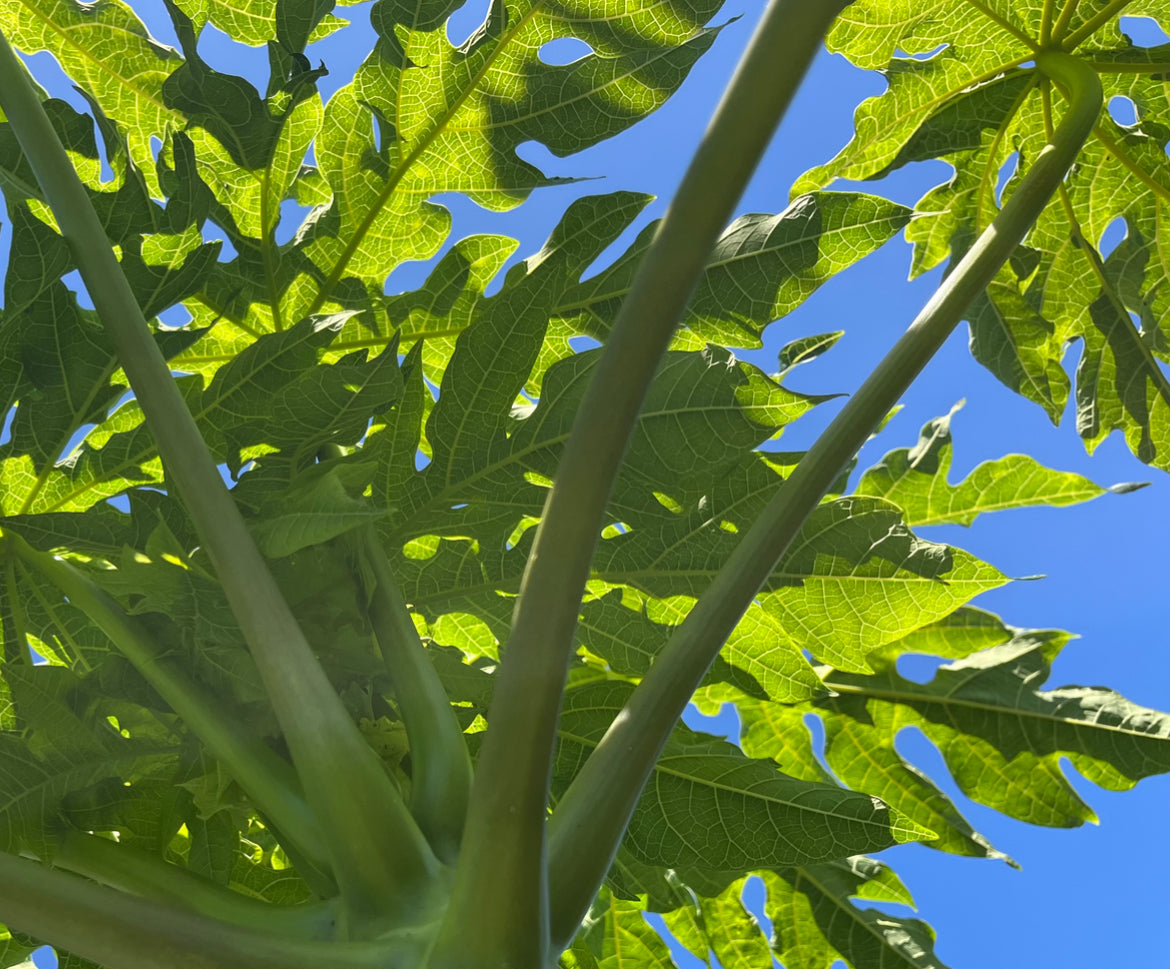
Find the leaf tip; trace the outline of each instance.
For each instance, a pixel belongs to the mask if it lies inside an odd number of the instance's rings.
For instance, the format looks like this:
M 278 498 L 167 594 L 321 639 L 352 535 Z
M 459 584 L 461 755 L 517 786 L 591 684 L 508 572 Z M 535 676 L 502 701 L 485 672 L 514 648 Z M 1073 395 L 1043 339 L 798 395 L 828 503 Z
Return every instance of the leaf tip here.
M 1151 485 L 1150 481 L 1142 482 L 1123 482 L 1115 484 L 1106 488 L 1107 491 L 1118 495 L 1132 493 L 1140 490 Z

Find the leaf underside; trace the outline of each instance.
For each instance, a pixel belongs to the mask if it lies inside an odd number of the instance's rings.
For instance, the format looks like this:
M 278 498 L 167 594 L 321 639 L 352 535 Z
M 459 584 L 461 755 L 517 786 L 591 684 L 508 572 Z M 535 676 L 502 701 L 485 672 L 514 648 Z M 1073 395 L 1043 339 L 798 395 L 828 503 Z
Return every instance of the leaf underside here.
M 716 37 L 720 0 L 493 1 L 481 27 L 456 46 L 446 30 L 457 0 L 373 4 L 374 47 L 349 82 L 323 101 L 315 43 L 349 27 L 324 4 L 175 0 L 171 12 L 179 50 L 157 43 L 126 4 L 25 0 L 0 7 L 0 27 L 22 53 L 50 52 L 85 95 L 91 115 L 48 97 L 44 107 L 83 180 L 198 424 L 296 616 L 351 713 L 375 744 L 399 726 L 394 688 L 375 646 L 346 532 L 373 526 L 463 727 L 480 732 L 532 536 L 598 351 L 581 348 L 606 337 L 655 225 L 598 272 L 592 265 L 640 216 L 650 197 L 626 191 L 577 198 L 539 251 L 511 262 L 516 240 L 484 234 L 451 241 L 451 213 L 433 197 L 458 192 L 488 211 L 507 211 L 554 182 L 516 152 L 528 140 L 566 157 L 622 132 L 665 102 Z M 683 946 L 724 966 L 937 968 L 929 926 L 854 904 L 853 899 L 913 905 L 896 875 L 867 854 L 913 839 L 959 855 L 1008 858 L 972 828 L 941 788 L 897 753 L 897 732 L 914 725 L 936 744 L 966 795 L 1024 821 L 1069 828 L 1093 817 L 1059 769 L 1062 755 L 1091 780 L 1116 790 L 1170 768 L 1170 721 L 1100 688 L 1042 688 L 1066 634 L 1013 628 L 968 603 L 1009 579 L 970 553 L 916 537 L 916 526 L 964 524 L 1002 509 L 1087 502 L 1105 490 L 1021 456 L 993 460 L 952 484 L 950 416 L 932 420 L 916 447 L 891 451 L 848 494 L 842 481 L 811 518 L 726 644 L 695 700 L 708 713 L 734 702 L 744 725 L 739 744 L 679 727 L 659 761 L 613 870 L 563 963 L 581 967 L 671 967 L 671 954 L 642 913 L 656 911 Z M 800 458 L 772 441 L 828 397 L 789 388 L 791 371 L 832 347 L 838 333 L 790 342 L 775 376 L 735 357 L 828 280 L 906 230 L 919 274 L 960 253 L 996 212 L 994 176 L 1012 151 L 1031 158 L 1062 103 L 1024 67 L 1029 48 L 970 4 L 861 0 L 847 8 L 829 43 L 860 66 L 887 70 L 890 91 L 858 109 L 858 137 L 831 163 L 806 175 L 783 213 L 741 215 L 719 241 L 649 395 L 609 507 L 582 610 L 555 766 L 555 800 L 742 535 Z M 0 176 L 12 242 L 0 327 L 0 393 L 9 427 L 0 445 L 0 529 L 72 561 L 167 648 L 167 661 L 281 752 L 278 726 L 225 596 L 179 502 L 97 317 L 67 284 L 75 265 L 6 122 L 0 121 Z M 245 792 L 89 617 L 0 546 L 0 616 L 5 652 L 0 693 L 0 848 L 51 859 L 63 828 L 102 834 L 251 899 L 293 907 L 318 893 Z M 1170 469 L 1165 360 L 1166 255 L 1158 249 L 1166 191 L 1162 81 L 1129 68 L 1102 76 L 1139 106 L 1139 124 L 1125 129 L 1105 117 L 1078 171 L 972 314 L 973 350 L 998 376 L 1060 417 L 1070 385 L 1059 364 L 1069 340 L 1085 344 L 1077 381 L 1078 423 L 1090 447 L 1118 428 L 1142 460 Z M 867 179 L 929 157 L 950 161 L 956 174 L 912 211 L 868 193 L 824 191 L 833 178 Z M 267 53 L 272 75 L 264 92 L 202 61 L 198 41 L 209 25 Z M 1132 64 L 1164 55 L 1129 45 L 1111 22 L 1084 43 L 1095 60 Z M 926 685 L 898 676 L 897 658 L 913 652 L 949 660 Z M 988 4 L 1029 36 L 1039 30 L 1039 0 Z M 424 284 L 388 295 L 388 275 L 404 262 L 435 259 Z M 545 63 L 544 45 L 571 37 L 591 51 L 567 65 Z M 22 963 L 38 942 L 11 931 L 0 937 L 3 964 Z M 1102 260 L 1095 241 L 1120 216 L 1128 236 Z M 742 900 L 762 883 L 770 942 Z M 379 749 L 391 773 L 408 784 L 404 745 Z M 1160 5 L 1136 0 L 1127 12 L 1163 17 Z M 1102 6 L 1081 0 L 1070 31 Z M 808 721 L 822 723 L 825 751 L 814 750 Z

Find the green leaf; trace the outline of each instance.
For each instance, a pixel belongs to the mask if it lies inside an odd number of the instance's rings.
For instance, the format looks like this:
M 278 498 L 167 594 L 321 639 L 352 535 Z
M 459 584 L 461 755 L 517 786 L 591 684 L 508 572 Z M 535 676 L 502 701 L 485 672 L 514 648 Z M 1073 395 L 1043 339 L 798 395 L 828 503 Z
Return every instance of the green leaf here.
M 908 894 L 895 875 L 882 863 L 866 858 L 853 858 L 841 861 L 761 874 L 768 892 L 765 910 L 775 929 L 773 947 L 780 962 L 787 968 L 828 968 L 839 959 L 858 969 L 921 969 L 944 968 L 933 953 L 934 933 L 923 921 L 889 916 L 873 909 L 861 909 L 850 900 L 855 897 L 911 905 Z
M 715 36 L 702 26 L 719 8 L 718 0 L 704 0 L 685 9 L 657 1 L 634 10 L 608 2 L 556 15 L 533 0 L 494 3 L 481 29 L 459 50 L 452 46 L 441 23 L 451 4 L 440 2 L 408 7 L 380 3 L 371 19 L 381 41 L 349 85 L 331 98 L 316 149 L 317 164 L 334 192 L 327 226 L 315 234 L 305 253 L 328 276 L 320 294 L 348 275 L 380 284 L 398 262 L 432 256 L 448 233 L 450 215 L 426 199 L 443 192 L 458 191 L 492 210 L 512 208 L 548 179 L 514 153 L 516 145 L 535 138 L 559 156 L 578 151 L 629 126 L 662 104 Z M 540 46 L 562 35 L 579 37 L 596 52 L 563 67 L 539 61 Z
M 272 500 L 273 511 L 253 522 L 251 529 L 261 550 L 266 556 L 275 558 L 288 556 L 308 546 L 323 543 L 348 531 L 375 522 L 385 516 L 385 511 L 374 508 L 365 500 L 352 496 L 337 469 L 332 468 Z
M 818 704 L 836 725 L 870 727 L 871 742 L 860 744 L 842 739 L 840 756 L 829 755 L 830 763 L 848 778 L 858 755 L 881 738 L 892 754 L 894 736 L 903 726 L 918 726 L 939 747 L 959 787 L 971 798 L 1026 822 L 1068 828 L 1096 818 L 1069 785 L 1059 765 L 1061 755 L 1096 784 L 1115 790 L 1127 789 L 1144 776 L 1165 772 L 1170 763 L 1170 717 L 1135 705 L 1110 690 L 1072 686 L 1047 691 L 1039 688 L 1048 677 L 1050 662 L 1069 636 L 1052 632 L 1019 632 L 1006 643 L 941 667 L 929 684 L 914 683 L 889 670 L 867 677 L 828 672 L 825 684 L 841 695 Z M 888 800 L 919 821 L 911 807 L 900 803 L 890 793 Z M 888 755 L 881 764 L 895 767 Z
M 0 737 L 0 840 L 9 851 L 28 850 L 42 858 L 51 858 L 53 828 L 58 824 L 63 801 L 70 795 L 111 777 L 124 779 L 153 775 L 173 757 L 174 748 L 155 745 L 138 745 L 111 734 L 112 742 L 104 746 L 91 737 L 77 742 L 67 751 L 46 751 L 38 755 L 14 733 L 2 733 Z
M 1011 860 L 997 850 L 967 822 L 951 801 L 934 782 L 900 756 L 894 746 L 896 731 L 880 718 L 886 714 L 866 715 L 845 707 L 783 707 L 769 702 L 753 701 L 738 704 L 742 728 L 742 745 L 748 756 L 772 758 L 781 770 L 805 780 L 825 782 L 831 780 L 814 753 L 805 717 L 811 711 L 821 718 L 825 737 L 824 759 L 840 781 L 850 787 L 879 796 L 937 835 L 924 844 L 955 854 Z
M 612 671 L 631 676 L 643 676 L 667 642 L 673 629 L 685 616 L 689 603 L 686 599 L 669 601 L 643 600 L 627 589 L 607 591 L 602 597 L 586 601 L 582 608 L 577 638 L 589 653 L 604 660 Z M 777 644 L 783 637 L 783 631 L 769 614 L 759 609 L 750 611 L 734 630 L 704 682 L 724 682 L 737 686 L 745 692 L 787 702 L 808 699 L 823 688 L 811 666 L 800 654 L 785 650 Z
M 878 197 L 857 193 L 814 193 L 795 199 L 782 214 L 748 214 L 735 220 L 717 242 L 706 270 L 697 285 L 682 323 L 694 342 L 715 342 L 736 347 L 759 347 L 764 326 L 794 310 L 832 276 L 876 250 L 909 222 L 910 210 Z M 627 252 L 605 271 L 566 291 L 555 313 L 581 332 L 604 338 L 657 227 L 656 222 L 645 229 Z
M 673 934 L 695 955 L 705 957 L 713 953 L 716 960 L 722 968 L 745 969 L 771 968 L 773 964 L 771 949 L 756 920 L 743 905 L 742 895 L 746 877 L 731 883 L 720 895 L 709 897 L 699 896 L 694 906 L 686 906 L 672 914 L 663 917 Z
M 1079 475 L 1049 470 L 1028 456 L 1014 455 L 979 464 L 960 484 L 953 486 L 948 482 L 952 459 L 951 419 L 963 403 L 958 403 L 947 416 L 935 419 L 924 425 L 916 447 L 888 452 L 879 463 L 864 473 L 857 487 L 858 494 L 886 498 L 901 507 L 908 524 L 916 527 L 949 524 L 968 526 L 982 513 L 1040 505 L 1065 506 L 1093 499 L 1107 491 Z
M 33 965 L 28 957 L 39 945 L 34 941 L 28 941 L 26 937 L 12 931 L 6 927 L 0 926 L 0 963 L 6 968 L 26 968 Z
M 1045 408 L 1054 423 L 1059 422 L 1071 387 L 1062 364 L 1069 341 L 1082 340 L 1084 349 L 1076 376 L 1077 427 L 1090 451 L 1117 429 L 1141 461 L 1170 470 L 1170 382 L 1165 373 L 1168 343 L 1165 328 L 1165 265 L 1158 248 L 1170 192 L 1170 166 L 1163 150 L 1170 127 L 1170 106 L 1158 66 L 1165 66 L 1166 49 L 1135 47 L 1119 28 L 1119 16 L 1145 12 L 1143 6 L 1094 0 L 1055 6 L 1031 0 L 1010 3 L 862 0 L 847 7 L 827 43 L 860 67 L 881 70 L 888 82 L 887 92 L 862 104 L 856 113 L 854 137 L 834 160 L 803 175 L 793 192 L 818 188 L 838 179 L 876 179 L 910 162 L 938 158 L 954 167 L 954 176 L 919 201 L 920 218 L 906 230 L 915 247 L 913 274 L 960 257 L 993 218 L 1047 140 L 1065 108 L 1063 96 L 1030 62 L 1033 52 L 1054 44 L 1073 51 L 1100 72 L 1106 99 L 1125 96 L 1137 107 L 1137 123 L 1121 127 L 1104 112 L 1060 191 L 1030 231 L 1010 268 L 1004 268 L 969 310 L 973 355 L 1010 387 Z M 1125 243 L 1105 258 L 1099 250 L 1103 232 L 1118 218 L 1126 223 Z M 1001 194 L 996 183 L 1012 157 L 1011 176 Z M 1155 6 L 1148 11 L 1165 19 L 1165 11 Z
M 865 672 L 867 653 L 955 610 L 977 594 L 998 587 L 1006 580 L 998 571 L 963 552 L 918 540 L 902 525 L 897 509 L 883 501 L 858 496 L 824 503 L 806 523 L 756 600 L 782 630 L 784 641 L 795 651 L 806 647 L 818 659 Z M 600 545 L 594 569 L 606 581 L 633 585 L 657 597 L 699 594 L 735 544 L 738 525 L 749 523 L 762 491 L 748 503 L 731 500 L 738 493 L 746 493 L 735 476 L 727 476 L 695 509 L 666 528 L 636 530 Z M 747 470 L 753 474 L 767 468 L 757 464 Z
M 624 846 L 640 861 L 668 866 L 727 870 L 821 861 L 930 836 L 930 832 L 911 825 L 879 801 L 834 785 L 804 782 L 780 774 L 766 761 L 748 759 L 733 744 L 679 727 L 673 735 L 631 820 Z M 567 779 L 599 740 L 629 694 L 630 687 L 615 683 L 600 683 L 569 691 L 565 700 L 559 732 L 561 742 L 555 776 Z
M 0 10 L 0 27 L 13 45 L 28 54 L 43 50 L 51 52 L 69 76 L 86 90 L 125 131 L 132 159 L 146 175 L 153 194 L 158 195 L 157 181 L 153 179 L 153 155 L 149 140 L 170 128 L 182 128 L 182 117 L 167 106 L 161 91 L 163 81 L 180 61 L 175 51 L 153 40 L 129 6 L 119 0 L 112 0 L 93 9 L 65 0 L 22 0 Z
M 643 917 L 644 902 L 638 903 L 615 897 L 604 887 L 586 917 L 572 947 L 578 963 L 589 968 L 637 968 L 652 969 L 675 968 L 668 949 L 662 939 Z
M 781 375 L 800 364 L 813 360 L 833 347 L 844 332 L 838 331 L 801 338 L 789 343 L 782 348 L 778 356 L 778 361 Z
M 194 21 L 200 29 L 209 21 L 234 40 L 246 44 L 257 46 L 278 38 L 290 50 L 302 52 L 306 39 L 319 40 L 345 23 L 330 14 L 332 4 L 323 5 L 319 0 L 279 0 L 275 3 L 256 0 L 245 2 L 238 0 L 176 0 L 175 5 Z

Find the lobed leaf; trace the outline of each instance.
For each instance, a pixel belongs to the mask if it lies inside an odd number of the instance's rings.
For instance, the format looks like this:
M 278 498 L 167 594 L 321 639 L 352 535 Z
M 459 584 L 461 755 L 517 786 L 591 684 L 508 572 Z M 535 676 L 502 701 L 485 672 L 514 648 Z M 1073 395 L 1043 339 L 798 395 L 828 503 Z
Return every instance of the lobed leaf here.
M 858 494 L 886 498 L 901 507 L 908 524 L 919 527 L 950 523 L 968 526 L 982 513 L 1040 505 L 1065 506 L 1096 498 L 1107 491 L 1079 475 L 1048 470 L 1029 456 L 1014 455 L 980 464 L 958 485 L 952 486 L 948 481 L 952 458 L 951 420 L 961 403 L 946 416 L 935 419 L 923 427 L 918 444 L 911 449 L 899 449 L 886 454 L 877 465 L 864 472 L 857 488 Z
M 1170 454 L 1170 381 L 1166 376 L 1165 316 L 1155 312 L 1164 300 L 1164 266 L 1156 251 L 1170 189 L 1170 173 L 1163 148 L 1170 125 L 1170 111 L 1158 66 L 1164 66 L 1165 50 L 1136 47 L 1117 27 L 1120 14 L 1168 18 L 1159 6 L 1089 0 L 1061 7 L 1056 37 L 1040 36 L 1055 9 L 1032 0 L 1003 3 L 883 3 L 862 1 L 846 10 L 827 43 L 861 67 L 881 70 L 889 82 L 887 92 L 862 104 L 855 115 L 855 136 L 835 159 L 798 179 L 794 193 L 819 188 L 838 178 L 871 180 L 909 163 L 938 158 L 954 167 L 954 176 L 919 201 L 920 219 L 906 229 L 915 247 L 912 273 L 922 273 L 950 256 L 956 262 L 991 220 L 1050 136 L 1063 109 L 1063 95 L 1029 62 L 1032 53 L 1052 42 L 1072 49 L 1100 72 L 1106 97 L 1125 97 L 1136 107 L 1137 123 L 1122 127 L 1104 113 L 1062 188 L 1029 233 L 1011 267 L 1004 268 L 969 311 L 972 353 L 1007 385 L 1043 407 L 1059 423 L 1071 388 L 1062 364 L 1069 341 L 1085 343 L 1076 377 L 1077 426 L 1090 452 L 1114 430 L 1122 431 L 1132 452 L 1144 462 L 1166 469 Z M 1125 220 L 1125 244 L 1107 255 L 1101 249 L 1102 234 L 1115 220 Z M 1007 170 L 1007 186 L 997 185 Z

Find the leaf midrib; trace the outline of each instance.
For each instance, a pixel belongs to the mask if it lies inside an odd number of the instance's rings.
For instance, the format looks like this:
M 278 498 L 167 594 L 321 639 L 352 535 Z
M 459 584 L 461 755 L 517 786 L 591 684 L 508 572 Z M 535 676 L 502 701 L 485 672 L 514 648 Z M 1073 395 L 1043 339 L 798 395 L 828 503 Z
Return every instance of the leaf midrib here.
M 82 59 L 89 62 L 143 99 L 165 112 L 168 117 L 186 122 L 185 118 L 151 94 L 144 91 L 110 68 L 109 63 L 94 56 L 89 49 L 77 43 L 70 35 L 73 28 L 66 28 L 57 24 L 27 0 L 19 0 L 22 7 L 35 19 L 62 38 Z M 128 33 L 104 23 L 102 27 L 113 32 Z M 177 54 L 174 59 L 182 63 L 182 59 Z M 143 39 L 141 35 L 132 35 Z
M 448 123 L 485 78 L 499 55 L 515 36 L 544 5 L 545 0 L 533 0 L 529 9 L 502 33 L 496 45 L 456 99 L 442 112 L 391 174 L 370 208 L 324 281 L 306 313 L 310 315 L 319 311 L 343 276 L 346 268 L 386 204 L 408 172 L 446 128 Z
M 835 691 L 856 696 L 866 696 L 894 703 L 905 703 L 912 706 L 916 702 L 947 707 L 951 705 L 971 710 L 1011 716 L 1022 722 L 1026 719 L 1040 721 L 1058 725 L 1117 733 L 1136 739 L 1166 742 L 1166 737 L 1151 733 L 1140 733 L 1128 728 L 1091 721 L 1061 717 L 1054 714 L 1029 711 L 986 702 L 951 696 L 940 696 L 899 689 L 874 687 L 864 688 L 834 681 L 830 678 L 825 680 L 825 685 Z M 972 674 L 967 682 L 985 674 L 990 670 L 981 670 Z
M 715 791 L 791 808 L 799 812 L 819 814 L 851 823 L 882 827 L 881 822 L 872 819 L 819 808 L 813 808 L 776 796 L 763 794 L 738 786 L 729 786 L 723 782 L 697 776 L 693 774 L 663 766 L 663 761 L 706 758 L 717 760 L 725 755 L 715 754 L 681 754 L 659 758 L 654 767 L 655 773 L 661 773 L 697 785 L 707 787 Z M 558 736 L 568 741 L 593 750 L 598 744 L 583 736 L 558 728 Z M 861 797 L 869 796 L 844 788 L 839 788 L 840 796 Z M 830 785 L 800 781 L 811 789 L 826 788 Z M 573 710 L 574 714 L 588 712 L 585 710 Z M 753 758 L 743 758 L 750 763 Z M 734 760 L 734 754 L 727 756 Z M 892 832 L 893 825 L 887 825 Z
M 797 247 L 810 242 L 843 235 L 849 231 L 899 221 L 893 216 L 886 216 L 825 231 L 818 234 L 802 235 L 794 240 L 787 240 L 778 245 L 767 247 L 744 254 L 737 254 L 726 259 L 713 261 L 705 265 L 703 273 L 721 269 L 739 262 L 781 252 L 791 247 Z M 587 299 L 567 305 L 555 306 L 550 310 L 550 316 L 565 316 L 575 311 L 590 311 L 594 305 L 623 297 L 629 292 L 629 286 L 608 292 L 588 294 Z M 783 217 L 791 210 L 792 206 L 771 218 Z M 577 288 L 584 287 L 588 281 L 573 285 Z M 687 317 L 684 312 L 684 324 Z M 800 280 L 793 275 L 792 279 Z

